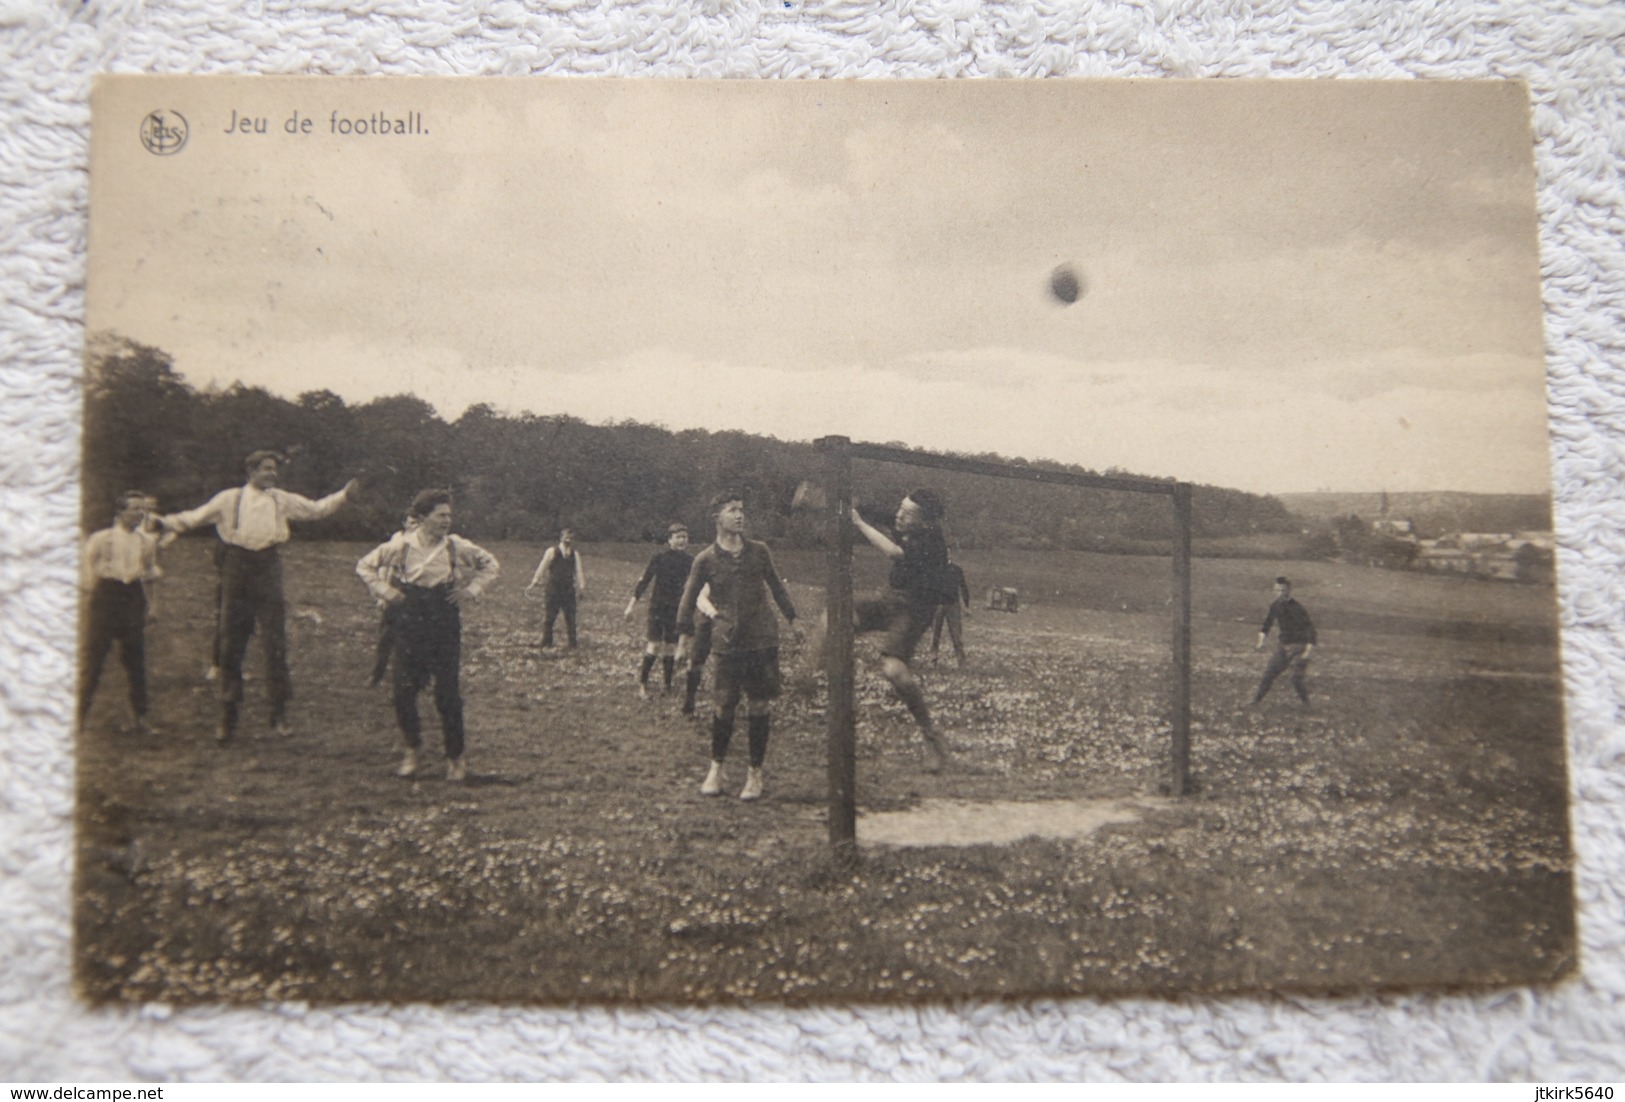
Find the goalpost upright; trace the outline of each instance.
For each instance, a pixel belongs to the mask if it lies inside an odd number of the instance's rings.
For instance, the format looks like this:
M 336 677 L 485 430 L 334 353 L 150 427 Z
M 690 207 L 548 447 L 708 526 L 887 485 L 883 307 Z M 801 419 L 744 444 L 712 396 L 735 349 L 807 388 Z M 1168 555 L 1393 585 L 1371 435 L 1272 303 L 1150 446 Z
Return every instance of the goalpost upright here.
M 815 440 L 815 447 L 823 455 L 831 538 L 827 556 L 827 605 L 829 626 L 827 660 L 829 703 L 827 711 L 830 842 L 838 860 L 851 861 L 856 853 L 855 691 L 852 569 L 853 529 L 848 519 L 852 497 L 852 461 L 862 459 L 1063 486 L 1154 494 L 1171 499 L 1173 527 L 1173 592 L 1170 793 L 1182 796 L 1187 786 L 1190 747 L 1191 519 L 1192 488 L 1190 483 L 1093 475 L 955 457 L 858 442 L 837 435 Z

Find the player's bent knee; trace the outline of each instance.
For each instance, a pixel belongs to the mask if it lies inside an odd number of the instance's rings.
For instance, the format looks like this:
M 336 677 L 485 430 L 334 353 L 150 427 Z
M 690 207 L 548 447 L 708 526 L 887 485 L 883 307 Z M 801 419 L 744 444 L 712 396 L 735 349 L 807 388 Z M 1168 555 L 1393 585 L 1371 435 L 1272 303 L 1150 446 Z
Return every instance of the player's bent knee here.
M 899 658 L 888 655 L 882 657 L 881 671 L 884 677 L 895 685 L 913 682 L 912 672 L 906 663 Z

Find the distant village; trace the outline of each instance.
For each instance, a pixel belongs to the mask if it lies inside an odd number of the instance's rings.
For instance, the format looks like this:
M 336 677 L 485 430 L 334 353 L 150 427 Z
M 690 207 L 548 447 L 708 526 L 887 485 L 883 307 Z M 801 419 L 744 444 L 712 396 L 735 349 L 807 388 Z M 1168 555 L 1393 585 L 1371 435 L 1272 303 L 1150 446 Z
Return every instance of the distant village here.
M 1383 515 L 1367 526 L 1353 515 L 1336 523 L 1338 541 L 1343 558 L 1369 565 L 1457 574 L 1488 579 L 1529 583 L 1549 583 L 1554 580 L 1555 536 L 1550 530 L 1520 530 L 1508 532 L 1452 532 L 1432 537 L 1421 537 L 1413 520 Z

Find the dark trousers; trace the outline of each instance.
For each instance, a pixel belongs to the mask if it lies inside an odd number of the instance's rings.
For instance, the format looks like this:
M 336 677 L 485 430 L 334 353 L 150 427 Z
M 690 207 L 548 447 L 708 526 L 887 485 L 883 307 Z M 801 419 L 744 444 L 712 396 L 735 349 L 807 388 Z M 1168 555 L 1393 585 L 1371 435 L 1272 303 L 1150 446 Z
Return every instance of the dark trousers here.
M 1275 680 L 1284 672 L 1291 670 L 1291 684 L 1304 705 L 1309 703 L 1305 680 L 1309 660 L 1303 656 L 1307 644 L 1279 645 L 1270 659 L 1253 699 L 1255 703 L 1261 701 L 1270 689 Z
M 939 606 L 934 617 L 931 649 L 933 654 L 938 654 L 943 628 L 946 621 L 953 651 L 958 659 L 963 660 L 965 656 L 963 645 L 961 604 L 957 601 Z
M 231 545 L 223 558 L 221 577 L 221 691 L 226 727 L 234 731 L 243 694 L 243 664 L 249 640 L 258 631 L 266 659 L 271 718 L 274 723 L 284 718 L 291 691 L 286 642 L 282 563 L 276 546 L 255 552 Z
M 127 675 L 130 705 L 138 718 L 144 716 L 148 709 L 144 653 L 146 599 L 140 582 L 125 583 L 102 578 L 91 592 L 85 636 L 79 713 L 81 720 L 88 714 L 107 655 L 116 641 L 119 645 L 121 660 Z
M 548 647 L 554 644 L 554 626 L 560 613 L 564 615 L 567 633 L 568 645 L 574 648 L 577 644 L 577 593 L 572 589 L 557 594 L 550 588 L 546 593 L 544 615 L 544 628 L 542 646 Z
M 421 747 L 421 725 L 417 703 L 418 695 L 433 681 L 435 704 L 440 717 L 446 757 L 453 759 L 462 757 L 465 742 L 463 702 L 460 691 L 460 610 L 448 600 L 450 584 L 432 588 L 398 585 L 406 598 L 394 608 L 394 653 L 393 700 L 397 721 L 407 745 L 414 749 Z
M 378 638 L 375 649 L 375 660 L 370 676 L 370 684 L 374 686 L 381 684 L 389 669 L 389 663 L 395 647 L 395 614 L 398 606 L 386 605 L 381 612 Z

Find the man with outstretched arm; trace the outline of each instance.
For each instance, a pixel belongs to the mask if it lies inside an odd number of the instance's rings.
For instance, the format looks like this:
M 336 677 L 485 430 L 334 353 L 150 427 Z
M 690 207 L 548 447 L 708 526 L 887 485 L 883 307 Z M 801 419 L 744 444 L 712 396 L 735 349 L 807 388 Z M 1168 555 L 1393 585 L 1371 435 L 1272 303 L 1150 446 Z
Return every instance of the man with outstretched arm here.
M 290 734 L 286 706 L 292 694 L 286 645 L 284 584 L 280 548 L 290 537 L 290 523 L 319 519 L 332 515 L 344 505 L 359 484 L 354 478 L 333 494 L 315 501 L 277 487 L 285 460 L 274 451 L 255 451 L 244 460 L 248 478 L 244 486 L 222 491 L 200 508 L 162 518 L 163 528 L 179 533 L 211 523 L 224 545 L 220 565 L 220 650 L 222 716 L 215 737 L 223 744 L 236 734 L 243 691 L 242 665 L 249 641 L 258 627 L 267 662 L 271 727 L 279 734 Z
M 714 611 L 711 648 L 715 659 L 711 764 L 700 791 L 707 796 L 721 795 L 724 781 L 723 771 L 741 696 L 747 700 L 749 763 L 746 781 L 739 794 L 741 800 L 754 801 L 763 796 L 763 769 L 770 735 L 771 703 L 781 692 L 777 623 L 769 597 L 790 625 L 796 639 L 802 638 L 794 606 L 765 543 L 745 538 L 745 510 L 741 494 L 726 492 L 717 494 L 709 504 L 715 521 L 716 540 L 696 557 L 685 586 L 678 611 L 679 659 L 687 658 L 693 647 L 696 609 L 707 586 Z
M 374 597 L 392 609 L 394 710 L 407 749 L 396 773 L 406 778 L 417 774 L 422 731 L 416 698 L 433 681 L 435 706 L 440 716 L 448 781 L 459 782 L 466 780 L 464 710 L 460 687 L 461 609 L 491 586 L 500 573 L 497 558 L 471 541 L 452 535 L 452 492 L 441 489 L 419 492 L 409 511 L 417 524 L 400 532 L 359 561 L 355 570 Z

